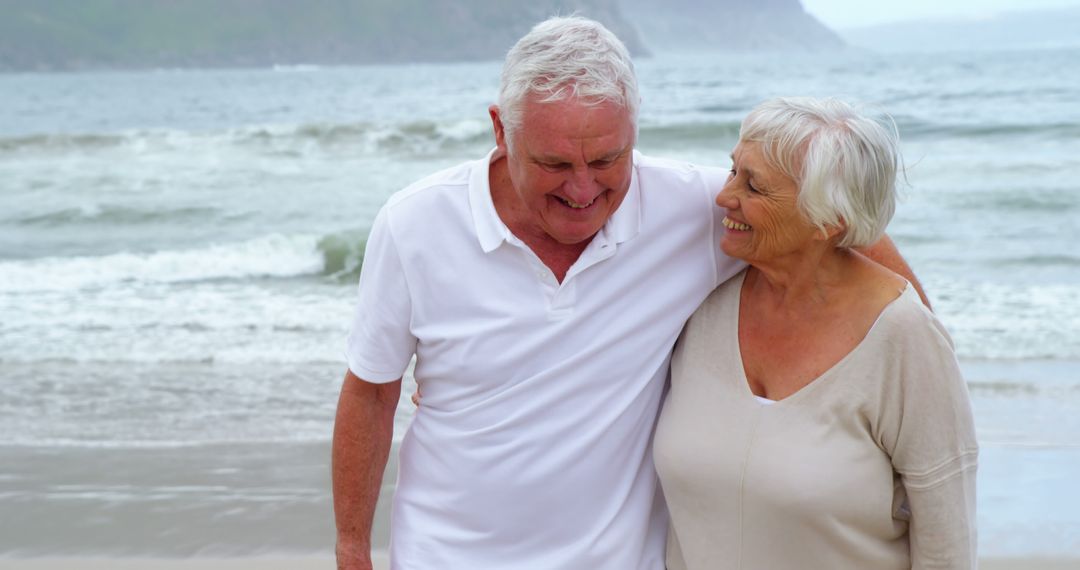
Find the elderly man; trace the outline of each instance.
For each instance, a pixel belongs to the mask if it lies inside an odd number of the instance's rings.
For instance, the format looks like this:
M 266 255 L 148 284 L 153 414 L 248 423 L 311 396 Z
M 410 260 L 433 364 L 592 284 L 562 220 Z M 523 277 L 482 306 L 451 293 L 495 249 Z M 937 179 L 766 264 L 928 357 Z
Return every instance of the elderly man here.
M 399 479 L 392 510 L 391 567 L 405 569 L 663 569 L 667 518 L 652 465 L 650 440 L 664 387 L 672 347 L 689 314 L 718 285 L 745 266 L 719 252 L 722 212 L 712 204 L 726 172 L 644 157 L 634 151 L 639 96 L 632 64 L 623 45 L 600 24 L 581 18 L 556 18 L 539 24 L 508 52 L 497 105 L 489 108 L 497 147 L 485 157 L 433 175 L 394 195 L 377 216 L 368 243 L 334 435 L 333 474 L 340 568 L 370 568 L 370 525 L 388 453 L 401 378 L 413 355 L 424 401 L 401 445 Z M 892 267 L 904 264 L 890 244 L 883 245 Z

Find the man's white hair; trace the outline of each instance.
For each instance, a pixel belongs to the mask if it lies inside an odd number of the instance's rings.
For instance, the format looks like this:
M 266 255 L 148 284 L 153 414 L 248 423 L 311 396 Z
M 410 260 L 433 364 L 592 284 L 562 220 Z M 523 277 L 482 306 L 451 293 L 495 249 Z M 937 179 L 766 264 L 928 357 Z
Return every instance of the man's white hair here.
M 615 35 L 598 22 L 577 16 L 551 18 L 538 24 L 515 44 L 507 54 L 502 73 L 498 102 L 499 114 L 509 141 L 511 132 L 521 126 L 524 100 L 532 95 L 539 102 L 554 102 L 573 98 L 587 104 L 616 103 L 629 111 L 631 119 L 636 127 L 639 98 L 636 75 L 627 49 Z
M 873 117 L 862 114 L 846 102 L 831 98 L 799 98 L 771 99 L 755 107 L 743 121 L 740 132 L 740 141 L 760 143 L 766 160 L 796 182 L 799 189 L 797 205 L 808 220 L 823 231 L 829 226 L 846 228 L 838 243 L 838 247 L 861 247 L 873 244 L 882 236 L 895 211 L 898 136 L 895 124 L 887 115 Z

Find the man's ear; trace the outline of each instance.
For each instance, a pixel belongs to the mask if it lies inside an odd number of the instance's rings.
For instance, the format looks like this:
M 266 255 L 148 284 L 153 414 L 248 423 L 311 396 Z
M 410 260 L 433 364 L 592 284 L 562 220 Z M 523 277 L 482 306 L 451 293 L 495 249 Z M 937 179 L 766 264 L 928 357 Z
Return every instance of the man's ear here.
M 507 151 L 506 130 L 500 116 L 500 111 L 498 105 L 491 105 L 489 108 L 489 113 L 492 123 L 497 148 L 496 153 L 492 159 L 507 155 Z

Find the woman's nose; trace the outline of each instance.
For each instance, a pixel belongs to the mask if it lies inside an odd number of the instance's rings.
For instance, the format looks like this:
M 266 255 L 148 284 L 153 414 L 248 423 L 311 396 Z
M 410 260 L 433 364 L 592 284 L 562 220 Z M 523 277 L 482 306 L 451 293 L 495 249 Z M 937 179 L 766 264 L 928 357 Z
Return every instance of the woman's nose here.
M 730 189 L 730 183 L 726 183 L 723 187 L 715 199 L 715 203 L 719 206 L 728 209 L 732 209 L 734 198 L 733 193 Z

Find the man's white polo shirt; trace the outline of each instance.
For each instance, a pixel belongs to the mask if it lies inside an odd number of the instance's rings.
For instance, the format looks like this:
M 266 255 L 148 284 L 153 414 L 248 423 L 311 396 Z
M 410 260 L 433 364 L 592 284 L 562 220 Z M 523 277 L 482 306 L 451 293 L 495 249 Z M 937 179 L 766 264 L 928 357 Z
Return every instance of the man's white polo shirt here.
M 724 173 L 635 155 L 632 182 L 627 197 L 559 284 L 539 258 L 508 230 L 496 214 L 487 184 L 490 156 L 435 174 L 394 195 L 379 213 L 370 235 L 360 280 L 359 302 L 347 350 L 350 370 L 365 381 L 386 382 L 401 377 L 414 353 L 423 400 L 401 446 L 399 479 L 392 510 L 391 562 L 395 569 L 561 569 L 662 570 L 667 519 L 651 461 L 651 439 L 673 345 L 686 319 L 714 287 L 744 266 L 719 252 L 721 211 L 712 203 Z

